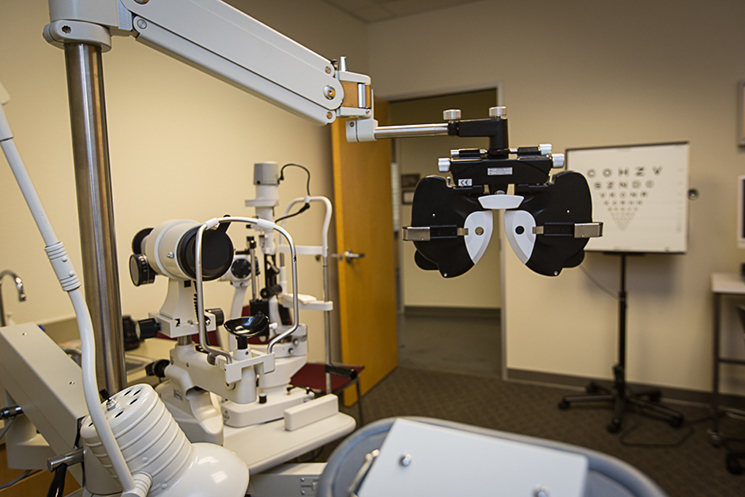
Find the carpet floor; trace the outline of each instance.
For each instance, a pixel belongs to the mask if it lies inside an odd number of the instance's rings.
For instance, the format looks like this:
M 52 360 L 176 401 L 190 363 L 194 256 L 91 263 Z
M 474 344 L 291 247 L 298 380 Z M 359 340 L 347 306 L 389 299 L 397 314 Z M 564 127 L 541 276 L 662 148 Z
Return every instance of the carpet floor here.
M 400 416 L 419 416 L 439 418 L 482 427 L 564 442 L 609 454 L 633 465 L 653 479 L 670 496 L 745 497 L 745 477 L 729 474 L 724 465 L 725 450 L 711 445 L 707 431 L 711 424 L 708 409 L 702 407 L 670 405 L 685 415 L 687 421 L 683 427 L 675 429 L 665 421 L 634 412 L 625 415 L 621 433 L 613 435 L 605 430 L 611 416 L 610 404 L 574 406 L 562 412 L 556 405 L 563 395 L 570 395 L 578 392 L 554 387 L 507 382 L 490 377 L 399 367 L 363 397 L 365 424 L 381 419 Z M 721 421 L 722 430 L 732 437 L 745 438 L 745 421 L 724 417 Z M 331 443 L 315 460 L 325 460 L 336 445 Z M 357 405 L 342 410 L 353 416 L 357 415 Z

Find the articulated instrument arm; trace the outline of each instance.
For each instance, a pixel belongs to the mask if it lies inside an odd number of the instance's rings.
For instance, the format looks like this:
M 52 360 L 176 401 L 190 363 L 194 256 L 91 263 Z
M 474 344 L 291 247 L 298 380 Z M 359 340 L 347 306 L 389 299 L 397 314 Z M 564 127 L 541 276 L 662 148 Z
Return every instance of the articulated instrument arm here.
M 50 43 L 59 44 L 76 41 L 100 45 L 105 51 L 111 48 L 111 35 L 130 35 L 147 45 L 320 125 L 331 123 L 338 117 L 372 117 L 370 78 L 364 75 L 347 72 L 343 60 L 338 64 L 328 60 L 236 9 L 218 0 L 49 0 L 51 23 L 44 28 L 44 36 Z

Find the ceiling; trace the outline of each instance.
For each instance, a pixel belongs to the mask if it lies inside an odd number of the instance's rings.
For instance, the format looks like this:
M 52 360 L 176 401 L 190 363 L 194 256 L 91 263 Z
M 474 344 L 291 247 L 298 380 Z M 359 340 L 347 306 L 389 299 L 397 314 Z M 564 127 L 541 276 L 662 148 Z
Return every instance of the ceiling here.
M 370 23 L 432 11 L 474 2 L 481 0 L 321 0 L 365 22 Z

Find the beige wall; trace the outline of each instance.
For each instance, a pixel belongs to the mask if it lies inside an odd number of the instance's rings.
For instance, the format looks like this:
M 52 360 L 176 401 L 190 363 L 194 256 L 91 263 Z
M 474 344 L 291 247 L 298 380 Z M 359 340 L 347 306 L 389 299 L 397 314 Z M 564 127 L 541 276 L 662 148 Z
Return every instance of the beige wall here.
M 330 138 L 328 128 L 318 127 L 137 43 L 132 38 L 114 38 L 114 50 L 104 55 L 105 79 L 114 203 L 123 311 L 140 320 L 161 307 L 167 283 L 162 277 L 153 285 L 136 289 L 129 280 L 127 264 L 132 236 L 141 229 L 175 217 L 201 220 L 224 214 L 251 216 L 254 210 L 244 207 L 244 199 L 253 198 L 252 164 L 259 161 L 295 162 L 306 165 L 313 173 L 311 193 L 332 196 Z M 13 99 L 6 109 L 21 152 L 60 239 L 65 242 L 79 272 L 81 265 L 63 51 L 46 44 L 40 33 L 48 20 L 47 1 L 4 0 L 0 11 L 0 78 Z M 30 215 L 3 157 L 0 161 L 0 217 L 2 224 L 0 243 L 0 269 L 12 268 L 25 280 L 28 302 L 17 303 L 8 280 L 4 286 L 5 304 L 16 322 L 46 322 L 71 315 L 73 311 L 52 272 Z M 351 71 L 367 71 L 367 43 L 364 24 L 317 0 L 233 0 L 233 4 L 330 59 L 347 54 Z M 322 214 L 318 208 L 308 211 L 303 222 L 286 223 L 298 243 L 319 245 Z M 312 258 L 301 258 L 300 292 L 322 295 L 321 266 Z M 311 359 L 323 358 L 323 319 L 320 313 L 307 311 L 300 317 L 311 329 Z M 287 172 L 288 180 L 281 185 L 281 210 L 294 197 L 304 195 L 305 177 L 301 171 Z M 207 284 L 207 305 L 229 309 L 233 290 L 226 283 Z M 246 231 L 241 226 L 230 229 L 236 247 L 244 247 Z
M 501 308 L 501 262 L 499 246 L 499 215 L 494 215 L 494 229 L 496 234 L 478 264 L 463 275 L 453 278 L 444 279 L 438 271 L 422 271 L 414 261 L 416 249 L 412 242 L 401 242 L 402 260 L 401 283 L 403 304 L 407 306 L 430 307 Z M 390 106 L 391 124 L 417 124 L 441 122 L 443 109 L 461 108 L 463 119 L 476 119 L 485 116 L 489 107 L 497 104 L 497 92 L 493 89 L 489 90 L 393 102 Z M 462 138 L 443 136 L 414 139 L 400 139 L 396 141 L 396 158 L 401 174 L 418 173 L 421 178 L 437 173 L 437 158 L 448 157 L 452 148 L 488 148 L 488 138 Z M 411 205 L 401 204 L 401 222 L 405 227 L 411 224 Z
M 546 0 L 526 2 L 485 1 L 441 11 L 373 24 L 370 28 L 370 68 L 376 92 L 385 98 L 421 93 L 442 93 L 468 85 L 483 88 L 503 81 L 504 103 L 508 106 L 512 146 L 551 142 L 559 152 L 565 148 L 688 140 L 690 147 L 690 186 L 700 191 L 700 199 L 690 203 L 690 243 L 687 255 L 650 255 L 629 260 L 629 304 L 628 373 L 629 380 L 706 391 L 711 385 L 711 321 L 710 273 L 737 270 L 744 254 L 735 247 L 735 178 L 745 170 L 743 151 L 736 146 L 737 82 L 745 77 L 745 32 L 741 27 L 745 6 L 741 1 L 596 2 L 592 1 L 553 2 Z M 506 338 L 508 368 L 596 377 L 610 377 L 610 366 L 616 359 L 616 301 L 595 288 L 579 270 L 566 270 L 555 280 L 531 273 L 506 249 Z M 583 266 L 607 287 L 617 289 L 619 257 L 590 253 Z M 745 393 L 745 370 L 727 370 L 725 390 Z
M 708 281 L 712 272 L 735 271 L 744 256 L 735 246 L 735 177 L 743 172 L 744 154 L 736 145 L 737 81 L 745 78 L 745 32 L 741 28 L 745 7 L 740 1 L 700 2 L 487 1 L 367 26 L 316 0 L 232 1 L 256 17 L 331 59 L 347 54 L 351 70 L 371 73 L 376 93 L 388 99 L 490 87 L 502 81 L 513 146 L 552 142 L 557 150 L 579 147 L 688 140 L 691 144 L 690 184 L 702 194 L 690 207 L 690 252 L 681 256 L 652 255 L 630 260 L 629 380 L 702 390 L 710 388 L 712 307 Z M 104 60 L 123 308 L 137 318 L 160 306 L 165 290 L 164 282 L 137 290 L 128 283 L 126 263 L 131 236 L 140 229 L 174 217 L 202 219 L 225 213 L 250 215 L 242 201 L 253 196 L 250 165 L 255 161 L 301 162 L 313 169 L 313 193 L 331 195 L 329 133 L 127 39 L 119 39 Z M 61 52 L 42 41 L 41 30 L 48 19 L 45 1 L 4 0 L 0 18 L 0 78 L 14 99 L 6 109 L 22 152 L 60 238 L 65 241 L 77 267 L 81 268 L 63 57 Z M 579 270 L 567 270 L 554 280 L 530 273 L 505 249 L 507 364 L 510 368 L 606 378 L 615 359 L 616 301 L 596 289 Z M 18 322 L 46 321 L 70 315 L 72 311 L 50 270 L 40 239 L 7 167 L 0 167 L 0 268 L 14 268 L 26 281 L 29 302 L 17 304 L 7 283 L 4 300 Z M 583 266 L 608 288 L 617 288 L 618 258 L 591 253 Z M 320 267 L 306 261 L 300 283 L 302 292 L 320 294 Z M 213 283 L 208 289 L 208 305 L 229 306 L 230 288 Z M 303 317 L 318 334 L 311 338 L 311 357 L 320 357 L 321 317 L 307 312 Z M 745 393 L 745 371 L 732 369 L 725 372 L 726 390 Z M 302 193 L 302 181 L 289 181 L 282 191 L 283 202 Z M 311 211 L 311 220 L 296 229 L 301 242 L 315 238 Z M 242 232 L 233 238 L 242 244 Z

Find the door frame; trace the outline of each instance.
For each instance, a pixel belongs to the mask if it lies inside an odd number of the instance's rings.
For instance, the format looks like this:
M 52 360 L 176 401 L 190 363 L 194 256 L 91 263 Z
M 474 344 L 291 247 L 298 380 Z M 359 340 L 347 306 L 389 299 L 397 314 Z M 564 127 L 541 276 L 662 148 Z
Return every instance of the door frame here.
M 430 90 L 388 94 L 382 97 L 391 104 L 397 101 L 442 96 L 451 94 L 464 93 L 494 89 L 497 93 L 497 106 L 505 106 L 504 87 L 504 82 L 500 80 L 493 84 L 470 84 L 438 87 Z M 504 211 L 499 211 L 500 228 L 499 232 L 500 284 L 501 288 L 500 295 L 500 307 L 501 377 L 503 381 L 508 381 L 507 359 L 506 352 L 507 348 L 506 337 L 507 333 L 506 326 L 506 285 L 505 270 L 506 266 L 505 247 L 509 243 L 504 233 Z M 394 143 L 395 161 L 398 162 L 398 150 Z M 399 260 L 402 256 L 402 251 L 399 249 Z M 404 281 L 399 289 L 402 293 Z M 396 263 L 401 265 L 401 259 Z

